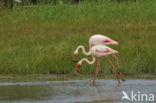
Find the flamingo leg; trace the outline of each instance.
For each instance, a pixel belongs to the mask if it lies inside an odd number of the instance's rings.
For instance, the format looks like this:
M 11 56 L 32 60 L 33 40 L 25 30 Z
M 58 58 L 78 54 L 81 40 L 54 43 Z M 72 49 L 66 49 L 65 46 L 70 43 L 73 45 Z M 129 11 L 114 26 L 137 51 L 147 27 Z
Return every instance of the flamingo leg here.
M 119 84 L 120 84 L 120 81 L 116 71 L 115 67 L 110 60 L 106 57 L 105 57 L 107 61 L 111 64 L 115 73 L 115 75 Z
M 116 61 L 118 68 L 119 75 L 123 82 L 124 81 L 126 80 L 124 78 L 121 71 L 120 70 L 119 62 L 118 57 L 114 54 L 112 54 L 114 57 Z
M 98 58 L 98 60 L 96 72 L 94 77 L 93 80 L 92 84 L 96 83 L 95 82 L 95 80 L 97 76 L 99 71 L 100 71 L 100 58 Z

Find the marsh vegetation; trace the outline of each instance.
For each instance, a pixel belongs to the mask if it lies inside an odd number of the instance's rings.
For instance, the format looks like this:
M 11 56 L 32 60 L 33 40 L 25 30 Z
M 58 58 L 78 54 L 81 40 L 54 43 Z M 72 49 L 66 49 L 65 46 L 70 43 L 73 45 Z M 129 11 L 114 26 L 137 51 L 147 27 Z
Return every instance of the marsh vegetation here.
M 138 0 L 137 2 L 121 3 L 116 2 L 109 0 L 105 1 L 93 2 L 81 2 L 77 4 L 67 4 L 61 3 L 55 4 L 37 4 L 37 6 L 25 7 L 20 6 L 16 6 L 12 9 L 0 8 L 0 74 L 69 74 L 73 74 L 75 70 L 76 63 L 72 61 L 72 56 L 74 51 L 79 44 L 81 44 L 85 46 L 87 50 L 89 49 L 88 42 L 89 37 L 94 34 L 97 33 L 103 34 L 111 38 L 112 38 L 120 43 L 118 46 L 110 46 L 120 52 L 118 54 L 119 58 L 120 68 L 124 74 L 139 74 L 143 73 L 152 74 L 156 74 L 156 8 L 156 0 Z M 96 64 L 94 65 L 89 65 L 85 63 L 80 69 L 80 73 L 86 74 L 90 74 L 95 73 Z M 111 66 L 103 58 L 104 63 L 101 65 L 102 69 L 100 73 L 104 74 L 108 74 L 112 72 Z M 80 60 L 83 56 L 80 52 L 78 60 Z M 114 60 L 110 55 L 109 57 L 113 62 Z M 90 57 L 86 57 L 90 59 Z

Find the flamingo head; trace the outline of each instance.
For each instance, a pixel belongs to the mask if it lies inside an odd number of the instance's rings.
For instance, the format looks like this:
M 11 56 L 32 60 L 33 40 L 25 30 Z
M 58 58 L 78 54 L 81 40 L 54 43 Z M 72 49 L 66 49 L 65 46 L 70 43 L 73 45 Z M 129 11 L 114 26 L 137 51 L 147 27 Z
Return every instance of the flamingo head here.
M 77 54 L 75 52 L 73 55 L 73 61 L 77 61 Z
M 82 61 L 79 61 L 76 67 L 76 71 L 79 72 L 79 69 L 82 64 Z
M 82 66 L 78 63 L 76 67 L 76 71 L 79 72 L 79 67 Z
M 103 44 L 108 45 L 116 45 L 120 44 L 116 41 L 109 38 L 104 38 L 106 39 L 102 41 Z
M 75 50 L 73 56 L 73 61 L 77 61 L 78 50 Z

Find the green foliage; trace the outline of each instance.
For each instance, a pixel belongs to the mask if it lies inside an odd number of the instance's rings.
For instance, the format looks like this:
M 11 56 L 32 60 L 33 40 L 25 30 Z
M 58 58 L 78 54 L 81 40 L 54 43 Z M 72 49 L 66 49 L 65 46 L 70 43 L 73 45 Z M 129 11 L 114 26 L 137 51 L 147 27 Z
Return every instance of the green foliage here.
M 135 3 L 131 2 L 127 4 L 125 3 L 120 3 L 109 1 L 95 3 L 91 2 L 84 2 L 77 4 L 72 5 L 68 4 L 57 4 L 54 6 L 53 4 L 47 5 L 38 4 L 37 6 L 24 8 L 16 7 L 12 10 L 8 9 L 1 9 L 0 12 L 0 73 L 3 74 L 51 74 L 51 73 L 55 74 L 74 73 L 76 64 L 72 59 L 73 52 L 80 43 L 85 46 L 87 50 L 89 49 L 88 40 L 90 36 L 96 33 L 100 33 L 112 38 L 113 39 L 119 41 L 120 44 L 117 46 L 110 46 L 119 51 L 119 57 L 120 67 L 122 71 L 126 74 L 145 73 L 156 74 L 156 31 L 156 1 L 154 0 L 146 1 L 140 0 Z M 93 65 L 89 65 L 84 62 L 80 69 L 80 73 L 84 73 L 88 74 L 95 73 L 96 63 Z M 107 74 L 112 72 L 111 66 L 107 63 L 105 59 L 102 59 L 101 65 L 102 69 L 99 73 Z M 84 56 L 80 51 L 78 58 L 79 61 Z M 115 65 L 114 59 L 110 55 L 109 57 Z M 87 57 L 87 58 L 91 60 L 91 57 Z

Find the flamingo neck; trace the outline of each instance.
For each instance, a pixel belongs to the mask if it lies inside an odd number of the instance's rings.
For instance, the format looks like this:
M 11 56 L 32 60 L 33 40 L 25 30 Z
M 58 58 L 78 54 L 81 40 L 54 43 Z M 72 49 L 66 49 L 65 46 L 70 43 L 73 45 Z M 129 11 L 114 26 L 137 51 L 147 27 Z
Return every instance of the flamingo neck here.
M 85 46 L 79 45 L 75 51 L 74 53 L 78 54 L 78 51 L 81 47 L 83 54 L 87 55 L 91 55 L 91 50 L 90 48 L 88 52 L 86 52 L 86 51 L 84 47 Z
M 84 60 L 85 61 L 89 64 L 94 64 L 96 59 L 93 55 L 92 57 L 92 61 L 90 61 L 86 58 L 82 58 L 80 62 L 79 61 L 80 66 Z

